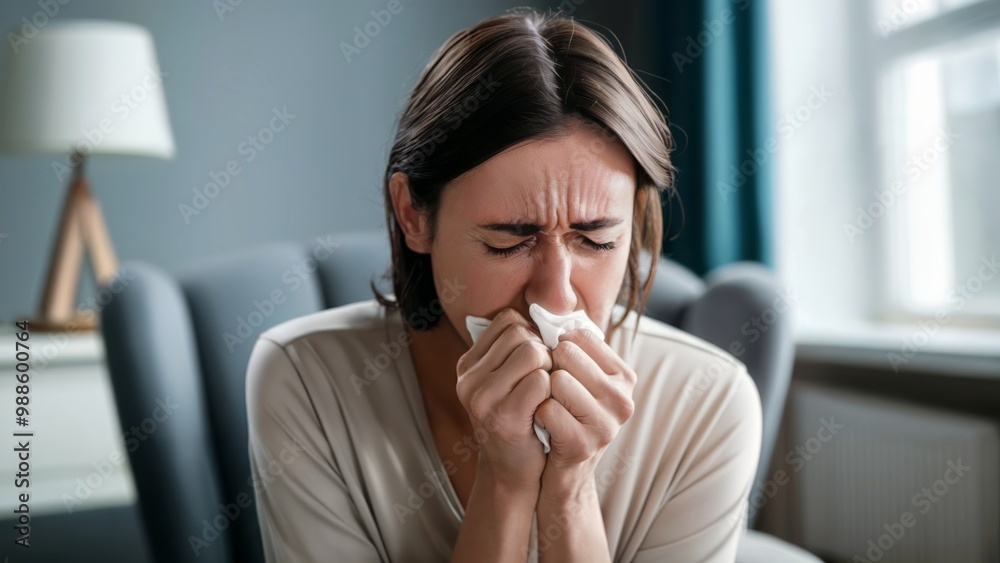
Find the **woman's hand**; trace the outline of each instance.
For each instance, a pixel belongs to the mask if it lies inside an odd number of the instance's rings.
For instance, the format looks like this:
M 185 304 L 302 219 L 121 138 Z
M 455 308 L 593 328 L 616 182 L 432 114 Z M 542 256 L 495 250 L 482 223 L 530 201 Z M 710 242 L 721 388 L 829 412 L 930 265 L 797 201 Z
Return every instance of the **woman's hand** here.
M 546 459 L 542 446 L 534 434 L 533 425 L 536 409 L 551 396 L 549 374 L 553 364 L 551 353 L 527 319 L 513 309 L 506 309 L 497 315 L 475 343 L 458 361 L 456 392 L 470 418 L 478 439 L 482 431 L 486 433 L 479 452 L 479 467 L 502 485 L 515 491 L 530 490 L 537 494 Z
M 544 401 L 535 414 L 535 419 L 551 433 L 551 448 L 542 478 L 542 493 L 549 501 L 558 501 L 560 496 L 577 494 L 592 485 L 595 470 L 605 450 L 634 411 L 633 392 L 637 378 L 634 370 L 615 353 L 608 344 L 588 330 L 578 329 L 563 334 L 556 348 L 552 350 L 553 368 L 551 375 L 551 398 Z

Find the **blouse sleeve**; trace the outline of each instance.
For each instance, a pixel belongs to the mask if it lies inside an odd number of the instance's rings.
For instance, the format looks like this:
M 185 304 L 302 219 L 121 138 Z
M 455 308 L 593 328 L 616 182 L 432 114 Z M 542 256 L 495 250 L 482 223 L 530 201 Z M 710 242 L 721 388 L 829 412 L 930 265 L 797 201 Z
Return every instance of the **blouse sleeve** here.
M 270 563 L 316 563 L 330 561 L 380 561 L 379 553 L 362 524 L 361 518 L 328 443 L 301 377 L 282 346 L 262 336 L 256 341 L 248 363 L 246 382 L 249 444 L 248 448 L 258 516 L 266 559 Z
M 736 557 L 737 544 L 746 526 L 747 500 L 757 468 L 761 445 L 762 417 L 759 394 L 743 363 L 735 363 L 734 373 L 725 392 L 708 400 L 713 403 L 712 416 L 706 417 L 701 425 L 703 429 L 691 443 L 693 460 L 684 473 L 678 476 L 679 481 L 663 504 L 634 560 L 638 563 L 660 563 L 675 561 L 732 563 Z

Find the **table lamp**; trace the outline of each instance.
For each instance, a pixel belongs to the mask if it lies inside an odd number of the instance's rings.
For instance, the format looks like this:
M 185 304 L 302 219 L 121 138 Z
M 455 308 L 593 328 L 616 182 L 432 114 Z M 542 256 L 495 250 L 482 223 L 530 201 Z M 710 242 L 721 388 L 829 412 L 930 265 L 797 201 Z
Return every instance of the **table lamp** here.
M 80 279 L 83 255 L 88 252 L 97 287 L 109 282 L 117 273 L 118 263 L 100 208 L 84 176 L 84 160 L 91 154 L 125 154 L 172 158 L 175 150 L 153 40 L 148 30 L 134 24 L 97 20 L 74 20 L 51 23 L 30 37 L 18 35 L 8 43 L 5 72 L 0 77 L 0 152 L 58 154 L 50 165 L 58 181 L 69 180 L 37 317 L 28 319 L 32 331 L 93 330 L 98 325 L 94 310 L 78 311 L 74 304 Z

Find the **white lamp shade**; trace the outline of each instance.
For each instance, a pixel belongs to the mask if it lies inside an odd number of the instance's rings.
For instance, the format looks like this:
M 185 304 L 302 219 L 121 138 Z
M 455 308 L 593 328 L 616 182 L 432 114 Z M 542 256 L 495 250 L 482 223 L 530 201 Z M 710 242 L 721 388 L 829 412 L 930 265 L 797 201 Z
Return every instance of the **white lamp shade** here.
M 172 159 L 175 150 L 164 94 L 164 80 L 159 68 L 151 35 L 147 30 L 134 24 L 94 20 L 54 22 L 23 42 L 7 42 L 6 70 L 0 78 L 0 152 L 68 153 L 76 150 L 86 154 L 133 154 Z

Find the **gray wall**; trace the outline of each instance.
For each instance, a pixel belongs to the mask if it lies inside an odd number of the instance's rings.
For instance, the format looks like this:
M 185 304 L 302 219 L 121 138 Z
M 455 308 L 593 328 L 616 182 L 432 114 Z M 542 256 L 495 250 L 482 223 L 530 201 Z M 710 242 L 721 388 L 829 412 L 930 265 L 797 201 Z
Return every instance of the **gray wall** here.
M 70 0 L 51 20 L 98 18 L 133 22 L 148 28 L 154 36 L 161 70 L 167 73 L 164 87 L 178 154 L 173 160 L 96 155 L 87 162 L 87 177 L 102 206 L 120 262 L 143 259 L 171 271 L 197 260 L 231 250 L 277 240 L 307 240 L 324 233 L 383 227 L 380 181 L 397 114 L 419 72 L 436 48 L 455 31 L 523 2 L 435 0 L 401 0 L 403 8 L 349 64 L 338 45 L 353 41 L 355 26 L 362 27 L 372 18 L 370 10 L 384 9 L 389 1 L 325 2 L 320 0 L 242 1 L 221 20 L 210 1 Z M 0 155 L 0 321 L 36 312 L 66 184 L 51 171 L 52 155 Z M 202 211 L 185 222 L 178 206 L 193 203 L 195 189 L 202 187 L 233 158 L 241 164 L 242 172 Z M 268 124 L 273 108 L 285 108 L 296 116 L 252 162 L 237 151 L 241 141 Z M 0 26 L 4 33 L 41 10 L 35 1 L 0 2 Z M 78 303 L 94 291 L 87 268 Z

